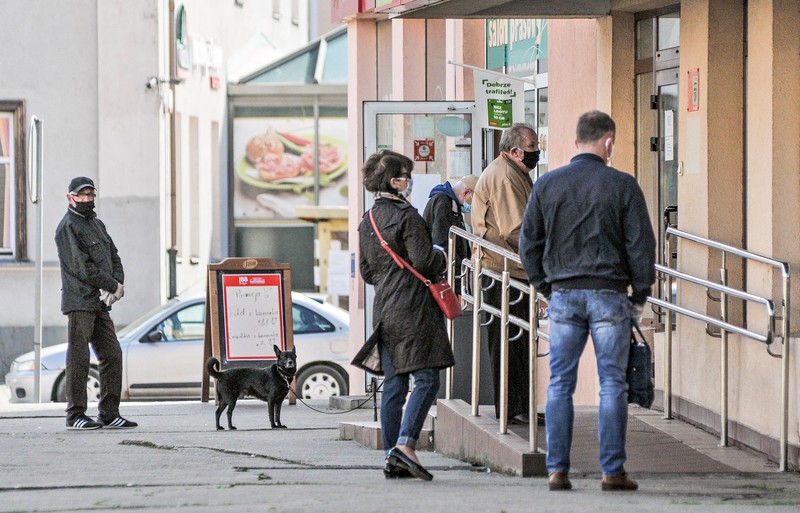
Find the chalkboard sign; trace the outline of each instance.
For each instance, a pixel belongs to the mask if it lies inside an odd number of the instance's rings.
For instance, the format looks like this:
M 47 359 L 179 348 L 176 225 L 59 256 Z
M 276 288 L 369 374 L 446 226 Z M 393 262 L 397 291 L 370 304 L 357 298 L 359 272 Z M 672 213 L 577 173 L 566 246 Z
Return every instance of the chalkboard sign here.
M 201 400 L 207 402 L 209 394 L 209 379 L 205 369 L 205 363 L 211 355 L 219 358 L 222 369 L 234 367 L 266 367 L 276 360 L 273 345 L 287 351 L 294 347 L 293 337 L 290 264 L 281 264 L 269 259 L 229 258 L 218 264 L 209 264 L 206 301 L 206 323 Z M 293 393 L 290 397 L 290 403 L 294 403 L 295 399 Z

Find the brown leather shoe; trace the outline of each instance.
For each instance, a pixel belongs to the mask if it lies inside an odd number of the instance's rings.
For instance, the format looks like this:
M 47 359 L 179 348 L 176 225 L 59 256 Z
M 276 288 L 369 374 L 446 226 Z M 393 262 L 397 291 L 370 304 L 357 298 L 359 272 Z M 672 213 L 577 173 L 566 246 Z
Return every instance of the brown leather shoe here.
M 564 472 L 553 472 L 549 474 L 548 484 L 550 491 L 572 490 L 572 485 L 568 477 L 568 474 Z
M 610 476 L 603 476 L 602 481 L 602 491 L 633 491 L 638 489 L 638 483 L 634 480 L 630 479 L 626 473 Z

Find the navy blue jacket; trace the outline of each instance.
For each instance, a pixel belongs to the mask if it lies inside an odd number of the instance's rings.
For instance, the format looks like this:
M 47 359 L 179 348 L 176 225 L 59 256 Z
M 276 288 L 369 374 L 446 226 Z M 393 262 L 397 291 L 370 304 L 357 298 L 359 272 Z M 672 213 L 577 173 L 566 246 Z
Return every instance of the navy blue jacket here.
M 570 164 L 544 174 L 535 182 L 525 213 L 520 239 L 520 257 L 530 280 L 538 291 L 549 297 L 553 288 L 626 290 L 629 284 L 632 289 L 631 302 L 644 304 L 655 279 L 655 239 L 643 194 L 634 177 L 606 165 L 602 157 L 585 152 L 572 158 Z

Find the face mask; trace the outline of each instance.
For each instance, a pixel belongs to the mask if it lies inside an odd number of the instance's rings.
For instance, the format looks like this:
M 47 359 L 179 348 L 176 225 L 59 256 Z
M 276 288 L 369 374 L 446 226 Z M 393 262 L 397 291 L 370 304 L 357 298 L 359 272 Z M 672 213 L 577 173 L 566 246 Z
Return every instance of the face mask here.
M 524 165 L 529 169 L 534 169 L 538 163 L 540 155 L 540 150 L 529 152 L 523 150 L 524 155 L 522 161 L 523 165 Z
M 462 213 L 470 213 L 471 211 L 471 205 L 466 203 L 462 205 L 461 208 Z
M 86 202 L 75 202 L 74 210 L 79 214 L 83 216 L 89 216 L 94 214 L 95 204 L 94 200 Z
M 411 196 L 413 183 L 413 179 L 409 176 L 406 181 L 407 182 L 407 186 L 405 190 L 403 191 L 398 191 L 398 195 L 403 198 L 407 199 Z

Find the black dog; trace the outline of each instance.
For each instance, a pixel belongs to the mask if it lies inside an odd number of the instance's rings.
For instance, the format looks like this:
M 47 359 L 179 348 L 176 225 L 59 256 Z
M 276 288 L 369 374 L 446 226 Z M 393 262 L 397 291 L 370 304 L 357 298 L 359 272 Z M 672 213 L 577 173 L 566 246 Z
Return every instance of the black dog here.
M 296 352 L 294 348 L 290 351 L 281 351 L 278 346 L 274 346 L 277 362 L 268 367 L 260 369 L 252 368 L 236 368 L 220 371 L 219 367 L 220 363 L 215 357 L 210 357 L 206 364 L 207 373 L 216 379 L 216 390 L 218 405 L 215 413 L 217 430 L 225 429 L 220 425 L 220 416 L 227 406 L 228 427 L 232 430 L 237 429 L 232 424 L 232 413 L 241 394 L 245 392 L 268 403 L 268 411 L 271 428 L 286 428 L 280 421 L 281 406 L 289 391 L 289 385 L 296 372 Z

